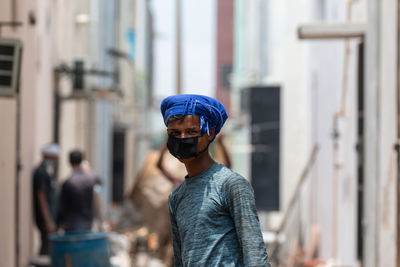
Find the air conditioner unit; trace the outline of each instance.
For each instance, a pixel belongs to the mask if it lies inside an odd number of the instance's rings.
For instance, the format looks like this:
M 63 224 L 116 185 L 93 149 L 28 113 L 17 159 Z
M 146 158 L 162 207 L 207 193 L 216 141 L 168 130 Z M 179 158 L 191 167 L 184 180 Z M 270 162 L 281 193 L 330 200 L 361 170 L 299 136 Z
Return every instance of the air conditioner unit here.
M 20 66 L 22 54 L 22 45 L 19 40 L 11 39 L 0 38 L 0 96 L 13 96 L 18 93 L 19 83 Z

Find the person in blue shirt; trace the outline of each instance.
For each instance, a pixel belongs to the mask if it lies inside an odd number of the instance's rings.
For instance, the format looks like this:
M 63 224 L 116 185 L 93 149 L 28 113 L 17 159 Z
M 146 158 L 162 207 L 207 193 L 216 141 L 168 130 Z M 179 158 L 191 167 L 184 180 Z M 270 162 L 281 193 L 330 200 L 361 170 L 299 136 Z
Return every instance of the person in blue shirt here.
M 254 194 L 252 187 L 245 178 L 213 160 L 208 151 L 208 147 L 220 131 L 228 116 L 223 105 L 214 98 L 198 95 L 176 95 L 165 98 L 161 105 L 161 111 L 168 134 L 167 147 L 170 153 L 181 161 L 185 166 L 188 173 L 183 183 L 176 187 L 170 195 L 168 201 L 170 213 L 174 254 L 174 263 L 175 267 L 184 266 L 270 266 L 266 249 L 262 235 L 255 205 Z

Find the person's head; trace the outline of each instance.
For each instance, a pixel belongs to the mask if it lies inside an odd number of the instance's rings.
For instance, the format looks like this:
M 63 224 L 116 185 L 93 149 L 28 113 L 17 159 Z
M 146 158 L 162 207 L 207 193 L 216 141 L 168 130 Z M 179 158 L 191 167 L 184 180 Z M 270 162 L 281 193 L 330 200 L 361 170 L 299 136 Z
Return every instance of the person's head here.
M 57 161 L 59 156 L 60 150 L 58 145 L 54 143 L 50 143 L 52 144 L 47 144 L 43 146 L 42 145 L 41 151 L 43 160 L 52 161 L 50 162 L 55 162 Z
M 69 161 L 71 166 L 74 167 L 79 167 L 81 164 L 84 157 L 83 158 L 83 153 L 79 150 L 74 150 L 70 152 L 69 157 Z
M 187 163 L 195 159 L 204 153 L 207 153 L 209 144 L 214 140 L 228 117 L 224 107 L 219 101 L 211 97 L 196 95 L 176 95 L 165 98 L 161 105 L 161 110 L 168 133 L 168 139 L 167 146 L 171 154 L 177 158 L 183 163 Z

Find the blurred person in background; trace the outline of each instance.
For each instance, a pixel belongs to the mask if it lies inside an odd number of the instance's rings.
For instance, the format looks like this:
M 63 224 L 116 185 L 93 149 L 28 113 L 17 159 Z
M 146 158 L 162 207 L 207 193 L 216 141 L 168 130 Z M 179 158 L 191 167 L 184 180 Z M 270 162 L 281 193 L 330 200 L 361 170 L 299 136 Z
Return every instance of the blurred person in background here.
M 33 199 L 35 222 L 41 237 L 41 246 L 39 254 L 42 255 L 49 255 L 49 245 L 48 234 L 58 231 L 55 223 L 56 191 L 56 175 L 57 163 L 60 151 L 59 146 L 53 143 L 43 146 L 41 150 L 42 154 L 42 161 L 38 167 L 36 167 L 33 173 L 33 182 L 32 186 L 33 190 Z
M 259 221 L 256 209 L 253 189 L 246 179 L 222 165 L 215 162 L 209 153 L 208 148 L 222 128 L 228 116 L 223 105 L 214 98 L 198 95 L 176 95 L 165 98 L 161 105 L 161 111 L 168 133 L 167 147 L 171 154 L 180 160 L 185 166 L 188 173 L 181 185 L 176 187 L 169 197 L 169 205 L 173 240 L 174 258 L 174 266 L 270 266 L 260 227 Z
M 103 187 L 102 186 L 101 181 L 94 186 L 94 194 L 93 198 L 94 204 L 94 217 L 95 219 L 93 228 L 97 230 L 102 231 L 106 230 L 110 227 L 109 226 L 106 222 L 104 214 L 104 210 L 102 196 Z M 81 166 L 84 173 L 91 175 L 95 175 L 90 164 L 88 160 L 86 160 L 86 159 L 82 161 Z
M 83 164 L 84 156 L 80 150 L 72 150 L 69 155 L 69 160 L 72 170 L 72 175 L 62 184 L 59 200 L 59 205 L 57 217 L 57 222 L 58 226 L 66 231 L 91 231 L 94 218 L 96 213 L 95 192 L 95 186 L 101 184 L 100 179 L 94 174 Z

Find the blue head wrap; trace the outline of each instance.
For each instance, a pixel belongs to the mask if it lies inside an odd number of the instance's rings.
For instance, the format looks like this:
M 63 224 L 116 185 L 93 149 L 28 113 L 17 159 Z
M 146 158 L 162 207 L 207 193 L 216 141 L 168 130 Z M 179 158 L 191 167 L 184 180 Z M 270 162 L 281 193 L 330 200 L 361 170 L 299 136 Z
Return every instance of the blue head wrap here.
M 215 129 L 214 140 L 216 135 L 220 132 L 221 129 L 228 117 L 224 106 L 217 100 L 213 98 L 207 96 L 199 95 L 181 94 L 179 95 L 169 96 L 162 101 L 161 106 L 161 113 L 162 113 L 165 125 L 167 126 L 167 120 L 171 117 L 177 115 L 196 115 L 200 116 L 200 126 L 202 135 L 207 132 L 211 129 Z

